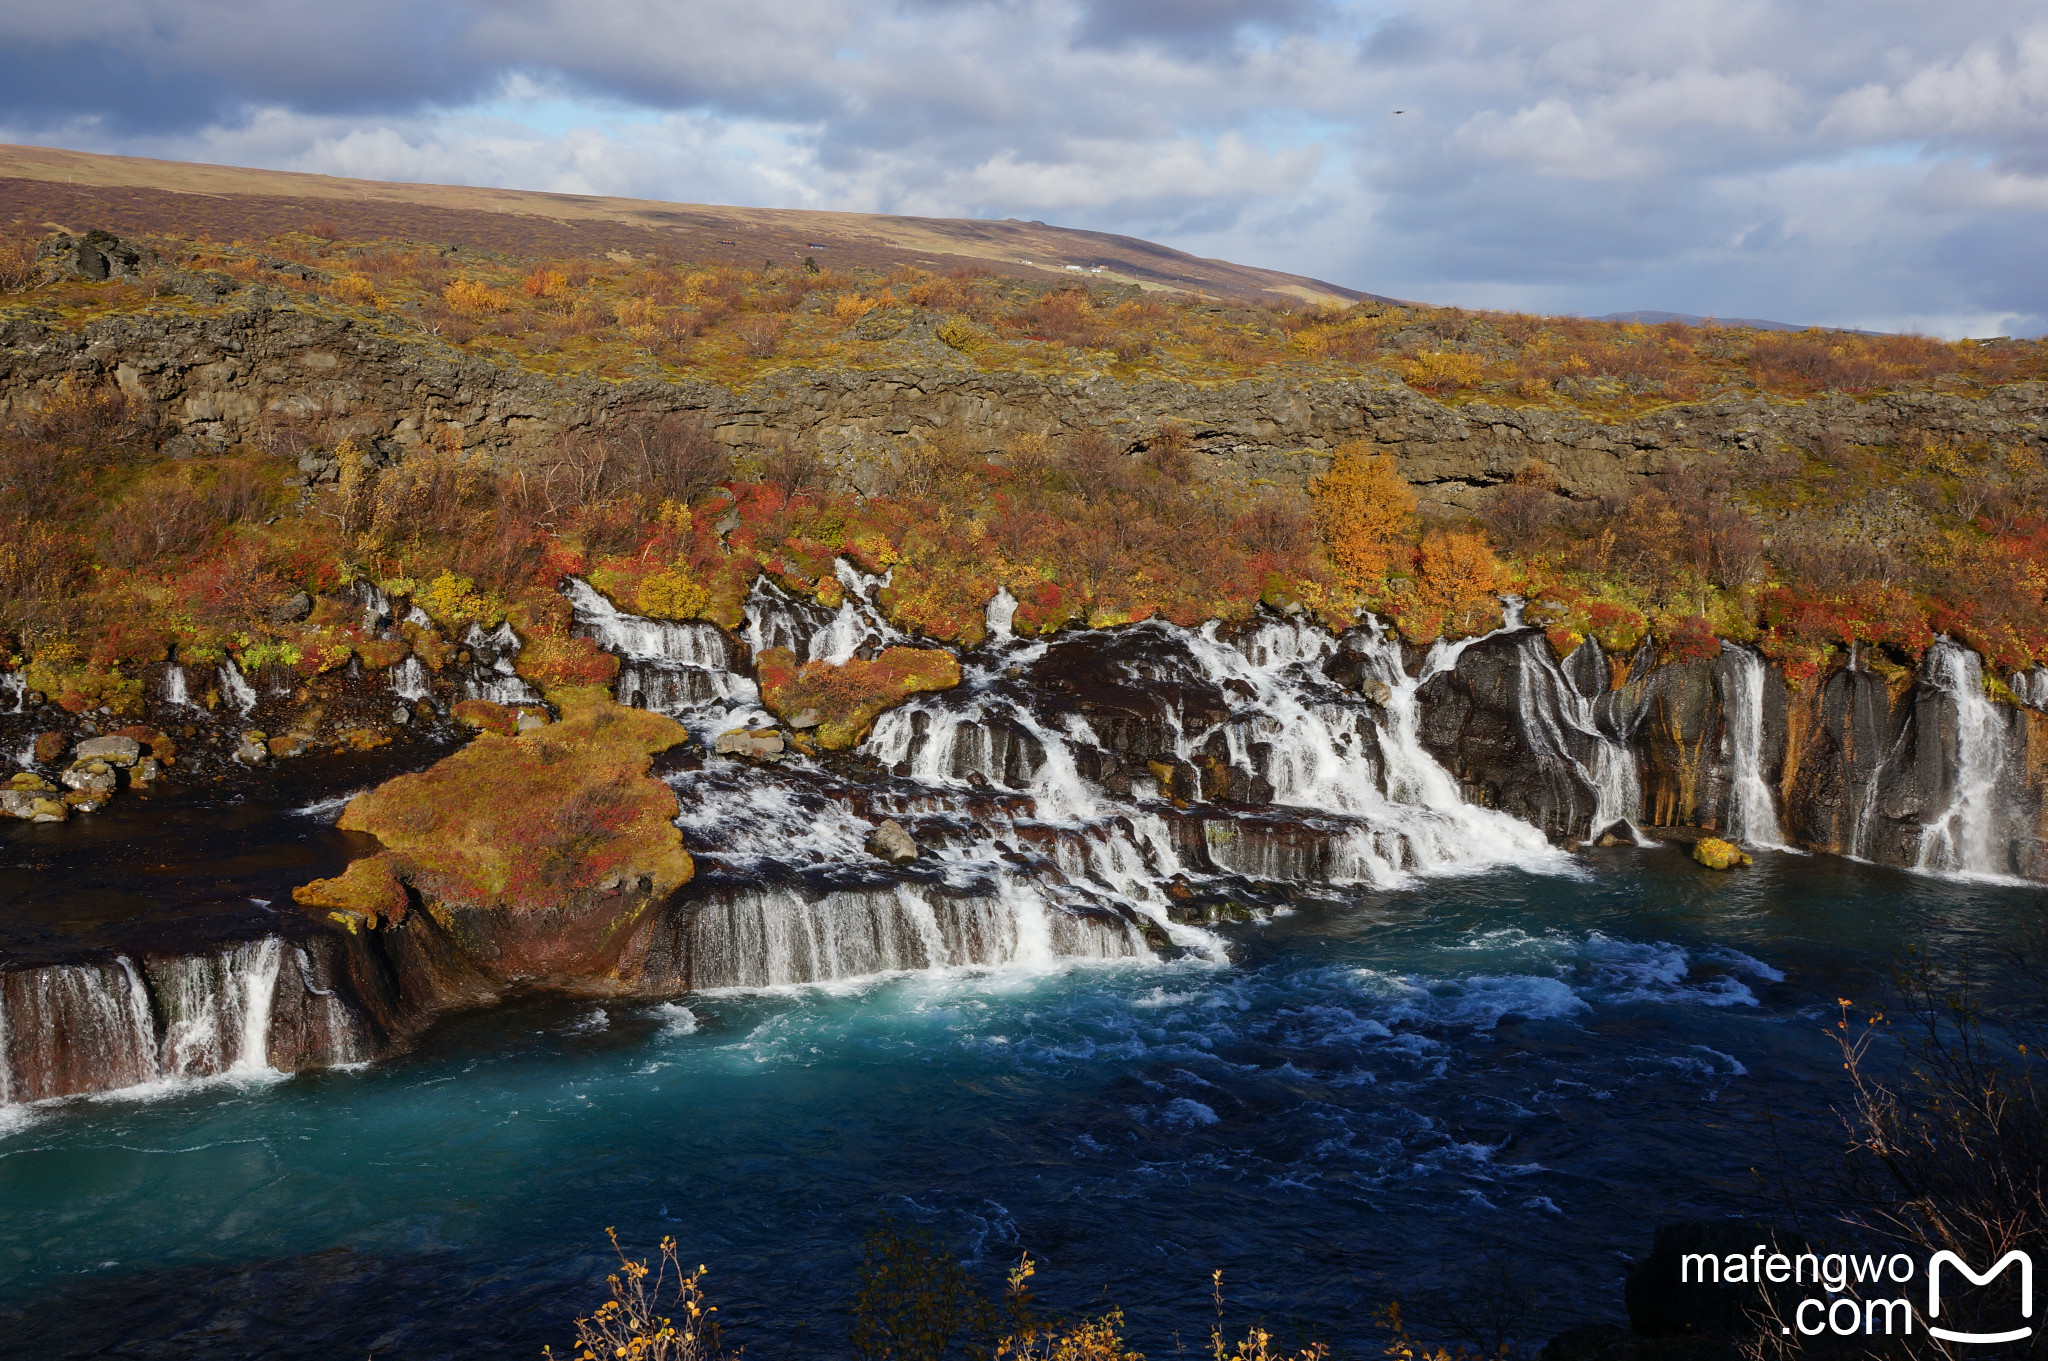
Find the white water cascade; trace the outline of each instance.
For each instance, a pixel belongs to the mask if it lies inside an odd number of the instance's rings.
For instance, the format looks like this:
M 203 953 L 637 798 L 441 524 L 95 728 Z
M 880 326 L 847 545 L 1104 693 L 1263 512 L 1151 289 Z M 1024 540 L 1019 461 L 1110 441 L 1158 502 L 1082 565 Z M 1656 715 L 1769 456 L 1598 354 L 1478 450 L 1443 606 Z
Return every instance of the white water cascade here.
M 751 988 L 824 983 L 901 971 L 1009 965 L 1050 966 L 1062 958 L 1125 959 L 1143 950 L 1127 923 L 1053 911 L 1029 891 L 1004 891 L 983 895 L 950 895 L 918 883 L 900 883 L 884 888 L 835 890 L 811 896 L 790 888 L 766 887 L 722 894 L 699 906 L 689 928 L 689 986 L 695 989 Z
M 462 642 L 475 653 L 490 658 L 490 671 L 484 675 L 465 678 L 461 683 L 462 698 L 480 699 L 511 707 L 542 704 L 544 697 L 517 674 L 513 659 L 521 648 L 520 639 L 507 621 L 492 633 L 485 633 L 479 624 L 471 623 Z
M 186 669 L 181 665 L 174 663 L 166 667 L 161 683 L 160 695 L 164 702 L 174 705 L 194 707 L 189 695 Z
M 395 696 L 411 704 L 429 698 L 432 692 L 429 674 L 423 662 L 416 656 L 408 656 L 390 670 L 389 687 Z
M 1519 702 L 1523 733 L 1540 765 L 1557 776 L 1575 776 L 1594 791 L 1595 805 L 1588 824 L 1588 835 L 1597 835 L 1618 823 L 1627 827 L 1633 840 L 1641 839 L 1635 824 L 1641 813 L 1641 787 L 1633 752 L 1625 741 L 1603 730 L 1595 713 L 1595 696 L 1588 696 L 1563 672 L 1541 631 L 1530 631 L 1520 641 Z M 1574 751 L 1574 737 L 1591 748 L 1590 764 Z M 1519 623 L 1519 613 L 1511 617 L 1510 628 Z M 1589 641 L 1581 646 L 1598 646 Z
M 1954 763 L 1951 769 L 1951 797 L 1947 808 L 1924 826 L 1916 866 L 1923 870 L 1973 876 L 2004 877 L 2011 875 L 2009 812 L 1998 791 L 2008 761 L 2005 717 L 1985 693 L 1978 654 L 1943 636 L 1936 641 L 1923 662 L 1922 680 L 1940 690 L 1954 705 Z
M 1721 709 L 1730 765 L 1729 833 L 1735 840 L 1758 847 L 1782 847 L 1784 843 L 1771 787 L 1763 776 L 1765 662 L 1758 654 L 1724 641 L 1722 657 L 1728 664 L 1722 673 L 1730 684 Z
M 622 660 L 614 695 L 620 703 L 678 716 L 715 705 L 721 713 L 728 706 L 753 707 L 759 703 L 756 683 L 735 671 L 732 646 L 717 626 L 705 621 L 667 621 L 622 612 L 587 582 L 572 578 L 564 589 L 573 609 L 577 631 Z
M 232 658 L 224 658 L 218 670 L 218 677 L 222 696 L 241 714 L 246 715 L 256 707 L 258 700 L 256 692 L 240 671 Z
M 25 678 L 17 672 L 0 673 L 0 713 L 17 714 L 25 712 L 27 687 Z
M 1402 869 L 1442 872 L 1508 865 L 1561 865 L 1565 860 L 1538 828 L 1507 814 L 1465 803 L 1451 774 L 1424 748 L 1419 738 L 1418 690 L 1432 675 L 1450 669 L 1475 639 L 1433 645 L 1416 676 L 1406 675 L 1397 641 L 1373 622 L 1360 650 L 1386 695 L 1377 712 L 1362 711 L 1377 733 L 1378 770 L 1356 734 L 1361 710 L 1316 698 L 1305 671 L 1336 650 L 1330 634 L 1307 622 L 1268 620 L 1234 646 L 1222 644 L 1214 622 L 1189 638 L 1196 659 L 1213 679 L 1251 686 L 1258 714 L 1252 731 L 1272 748 L 1268 771 L 1277 804 L 1334 811 L 1362 817 L 1372 832 L 1352 834 L 1346 877 L 1382 884 L 1398 881 Z
M 253 1077 L 273 1075 L 272 1050 L 280 1035 L 289 1035 L 296 1064 L 328 1065 L 356 1061 L 364 1051 L 355 1022 L 307 951 L 271 936 L 207 951 L 138 960 L 123 955 L 107 960 L 0 971 L 0 1105 L 219 1077 Z M 289 959 L 291 988 L 281 988 Z M 291 1015 L 279 1011 L 289 997 Z

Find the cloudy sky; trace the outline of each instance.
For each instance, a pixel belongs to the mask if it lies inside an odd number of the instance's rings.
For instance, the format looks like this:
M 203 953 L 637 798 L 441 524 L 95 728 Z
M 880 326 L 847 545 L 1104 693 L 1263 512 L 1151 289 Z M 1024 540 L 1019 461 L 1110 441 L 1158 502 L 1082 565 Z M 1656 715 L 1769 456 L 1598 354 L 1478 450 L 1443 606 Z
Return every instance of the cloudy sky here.
M 1644 308 L 1960 335 L 2041 334 L 2048 319 L 2048 12 L 2038 0 L 1373 0 L 472 0 L 0 0 L 0 141 L 369 177 L 619 194 L 688 201 L 1026 219 L 1135 234 L 1208 255 L 1307 273 L 1374 291 L 1461 305 L 1588 313 Z

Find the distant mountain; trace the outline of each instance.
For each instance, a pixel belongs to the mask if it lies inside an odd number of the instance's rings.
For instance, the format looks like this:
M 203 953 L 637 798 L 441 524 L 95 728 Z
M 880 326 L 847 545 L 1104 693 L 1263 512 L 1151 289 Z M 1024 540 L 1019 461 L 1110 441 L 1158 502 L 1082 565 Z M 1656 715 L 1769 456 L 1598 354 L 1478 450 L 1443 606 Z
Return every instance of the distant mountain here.
M 349 234 L 459 242 L 488 249 L 592 254 L 613 250 L 693 259 L 792 263 L 808 256 L 827 266 L 970 268 L 1026 279 L 1090 279 L 1234 299 L 1272 301 L 1281 295 L 1316 304 L 1393 300 L 1313 278 L 1193 255 L 1134 237 L 1009 220 L 951 219 L 691 204 L 480 187 L 398 183 L 0 145 L 0 229 L 34 232 L 56 227 L 259 239 L 313 222 L 330 223 Z
M 1800 325 L 1764 319 L 1733 317 L 1707 317 L 1663 311 L 1640 310 L 1605 314 L 1589 318 L 1594 321 L 1651 325 L 1676 322 L 1689 326 L 1712 325 L 1770 331 L 1798 331 L 1810 328 Z

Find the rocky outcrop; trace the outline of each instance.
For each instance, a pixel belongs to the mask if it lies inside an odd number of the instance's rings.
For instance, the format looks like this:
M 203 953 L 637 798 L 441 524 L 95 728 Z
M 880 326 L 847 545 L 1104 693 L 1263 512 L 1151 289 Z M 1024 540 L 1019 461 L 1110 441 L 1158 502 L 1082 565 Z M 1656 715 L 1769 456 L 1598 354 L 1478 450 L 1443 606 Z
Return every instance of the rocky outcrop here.
M 158 405 L 169 419 L 174 450 L 226 446 L 252 437 L 267 414 L 340 419 L 366 431 L 378 457 L 390 460 L 453 426 L 466 446 L 513 459 L 536 455 L 563 432 L 669 412 L 697 413 L 737 449 L 789 440 L 822 451 L 858 486 L 866 458 L 900 436 L 943 429 L 990 453 L 1022 434 L 1053 436 L 1084 430 L 1123 431 L 1135 447 L 1162 416 L 1178 418 L 1192 432 L 1198 472 L 1214 478 L 1301 485 L 1323 469 L 1326 450 L 1360 437 L 1392 449 L 1425 506 L 1470 510 L 1533 457 L 1551 467 L 1561 492 L 1581 498 L 1626 492 L 1643 478 L 1703 452 L 1741 462 L 1758 449 L 1808 444 L 1825 429 L 1856 443 L 1891 444 L 1909 431 L 2048 448 L 2048 386 L 2020 383 L 1977 398 L 1936 391 L 1904 391 L 1859 400 L 1830 394 L 1801 404 L 1728 396 L 1611 423 L 1548 408 L 1445 405 L 1413 391 L 1380 369 L 1328 381 L 1273 378 L 1214 383 L 983 371 L 950 352 L 915 370 L 827 371 L 787 367 L 740 391 L 702 381 L 555 379 L 486 361 L 423 335 L 294 306 L 278 291 L 250 286 L 236 309 L 202 315 L 104 317 L 74 332 L 23 319 L 0 326 L 0 414 L 39 406 L 65 378 L 106 379 Z

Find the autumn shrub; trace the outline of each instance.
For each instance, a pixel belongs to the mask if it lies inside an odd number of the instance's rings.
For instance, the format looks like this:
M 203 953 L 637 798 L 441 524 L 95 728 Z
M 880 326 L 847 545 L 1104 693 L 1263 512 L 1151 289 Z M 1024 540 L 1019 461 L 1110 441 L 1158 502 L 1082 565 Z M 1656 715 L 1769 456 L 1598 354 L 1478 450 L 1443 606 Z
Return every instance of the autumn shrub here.
M 1340 446 L 1334 453 L 1329 471 L 1314 482 L 1312 490 L 1324 542 L 1339 572 L 1353 585 L 1367 590 L 1386 576 L 1413 524 L 1416 499 L 1391 458 L 1361 441 Z
M 546 690 L 552 687 L 574 687 L 609 684 L 618 671 L 618 658 L 601 649 L 589 639 L 550 629 L 537 629 L 527 637 L 516 659 L 517 673 Z
M 450 283 L 443 291 L 442 296 L 445 302 L 458 313 L 474 316 L 492 315 L 506 311 L 512 304 L 511 298 L 502 292 L 480 281 L 471 279 L 459 279 Z
M 605 1230 L 620 1267 L 605 1278 L 609 1297 L 591 1314 L 573 1320 L 577 1337 L 567 1361 L 721 1361 L 729 1355 L 722 1349 L 715 1307 L 708 1303 L 702 1285 L 706 1267 L 684 1272 L 674 1240 L 665 1236 L 658 1245 L 655 1265 L 629 1257 L 619 1243 L 615 1228 Z M 551 1348 L 543 1347 L 543 1355 L 553 1361 Z
M 35 243 L 22 239 L 0 239 L 0 293 L 11 292 L 25 288 L 35 280 L 37 257 Z
M 375 283 L 362 272 L 350 272 L 335 279 L 331 286 L 331 291 L 337 299 L 347 303 L 364 306 L 379 306 L 380 300 Z
M 1463 388 L 1478 386 L 1483 366 L 1478 356 L 1466 353 L 1443 351 L 1422 351 L 1402 368 L 1403 377 L 1411 386 L 1438 396 Z

